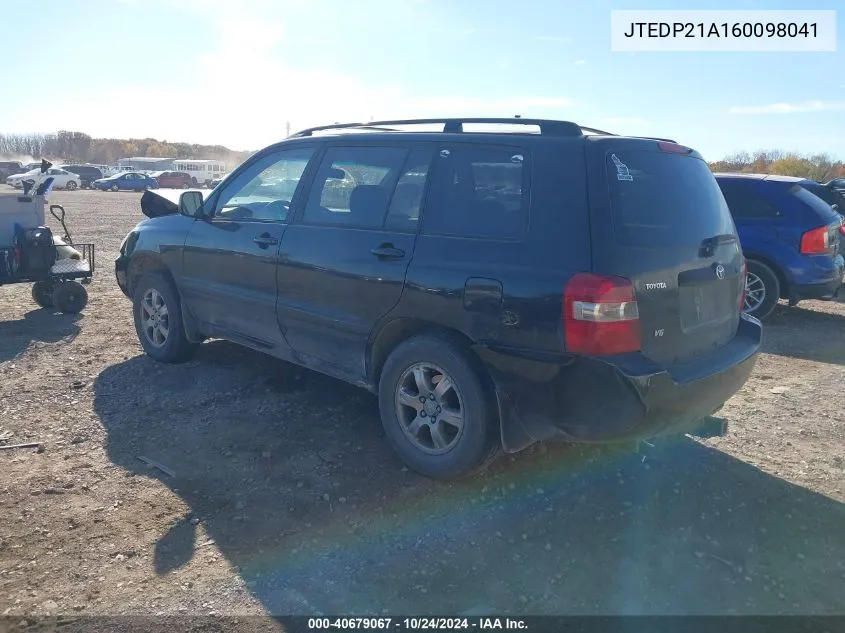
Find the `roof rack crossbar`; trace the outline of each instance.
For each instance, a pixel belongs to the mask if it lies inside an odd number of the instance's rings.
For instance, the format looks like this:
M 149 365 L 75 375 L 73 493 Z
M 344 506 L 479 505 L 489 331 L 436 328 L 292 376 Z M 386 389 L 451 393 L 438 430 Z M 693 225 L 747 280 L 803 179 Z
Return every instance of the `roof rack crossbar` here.
M 369 129 L 381 129 L 385 131 L 399 131 L 392 126 L 405 125 L 420 125 L 443 124 L 443 133 L 464 133 L 464 124 L 502 124 L 536 126 L 540 128 L 541 134 L 551 136 L 581 136 L 585 130 L 603 134 L 611 134 L 588 128 L 584 128 L 572 122 L 546 119 L 527 119 L 514 117 L 512 118 L 436 118 L 372 121 L 365 123 L 339 123 L 309 128 L 292 134 L 289 138 L 298 138 L 311 136 L 316 132 L 330 130 L 350 128 Z

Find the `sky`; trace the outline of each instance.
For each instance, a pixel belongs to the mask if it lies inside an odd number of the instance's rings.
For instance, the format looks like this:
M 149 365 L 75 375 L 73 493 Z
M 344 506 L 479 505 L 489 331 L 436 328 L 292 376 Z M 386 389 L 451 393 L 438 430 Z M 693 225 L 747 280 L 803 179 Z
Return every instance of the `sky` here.
M 62 129 L 81 131 L 96 137 L 141 138 L 225 145 L 237 150 L 255 150 L 284 138 L 288 122 L 293 130 L 338 121 L 441 116 L 513 116 L 562 119 L 623 134 L 668 137 L 695 148 L 712 161 L 741 150 L 778 149 L 845 158 L 845 15 L 837 20 L 838 51 L 825 53 L 719 53 L 610 52 L 610 11 L 616 9 L 836 9 L 841 0 L 790 1 L 584 0 L 219 0 L 76 0 L 44 3 L 43 17 L 34 15 L 32 2 L 4 2 L 0 29 L 0 132 L 52 132 Z

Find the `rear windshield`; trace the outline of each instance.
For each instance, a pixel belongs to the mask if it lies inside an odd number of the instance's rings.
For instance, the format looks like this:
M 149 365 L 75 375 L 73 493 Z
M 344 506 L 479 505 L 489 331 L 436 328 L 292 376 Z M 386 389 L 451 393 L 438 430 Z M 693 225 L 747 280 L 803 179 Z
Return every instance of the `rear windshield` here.
M 626 151 L 621 149 L 607 156 L 607 171 L 615 234 L 618 243 L 633 246 L 656 247 L 668 245 L 688 244 L 699 245 L 704 238 L 727 234 L 735 234 L 734 224 L 719 186 L 705 162 L 698 158 L 671 153 L 638 149 Z
M 839 194 L 818 183 L 809 182 L 807 183 L 801 183 L 800 187 L 807 190 L 821 199 L 829 205 L 838 207 L 840 211 L 845 210 L 845 208 L 842 203 L 845 199 Z
M 831 223 L 838 220 L 839 216 L 834 210 L 831 205 L 814 193 L 812 193 L 803 185 L 796 185 L 790 188 L 790 193 L 796 197 L 807 206 L 817 213 L 821 221 L 825 223 Z

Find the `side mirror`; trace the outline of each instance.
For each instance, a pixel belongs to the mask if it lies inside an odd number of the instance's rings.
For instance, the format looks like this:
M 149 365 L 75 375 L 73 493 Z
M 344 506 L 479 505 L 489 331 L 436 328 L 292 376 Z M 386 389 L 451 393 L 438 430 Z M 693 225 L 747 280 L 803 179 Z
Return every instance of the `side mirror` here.
M 327 179 L 337 179 L 341 180 L 345 179 L 347 175 L 345 171 L 337 168 L 331 168 L 328 174 Z
M 198 191 L 186 191 L 181 194 L 179 200 L 179 210 L 180 214 L 192 217 L 202 217 L 203 194 Z

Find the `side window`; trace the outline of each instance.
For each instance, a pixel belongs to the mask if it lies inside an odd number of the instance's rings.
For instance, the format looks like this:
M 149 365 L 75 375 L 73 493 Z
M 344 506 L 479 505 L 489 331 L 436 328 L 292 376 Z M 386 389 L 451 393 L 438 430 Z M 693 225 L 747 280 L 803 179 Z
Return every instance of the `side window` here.
M 319 167 L 306 204 L 303 219 L 303 223 L 343 225 L 370 228 L 379 228 L 383 225 L 393 191 L 409 152 L 406 148 L 365 146 L 367 147 L 334 147 L 328 149 Z
M 214 218 L 242 221 L 262 221 L 287 222 L 292 199 L 314 150 L 310 148 L 299 148 L 280 151 L 263 157 L 243 172 L 223 190 L 217 202 Z
M 781 215 L 777 208 L 770 203 L 757 192 L 748 183 L 723 181 L 719 184 L 731 214 L 736 219 L 773 219 Z
M 419 222 L 420 212 L 432 156 L 430 150 L 420 149 L 411 152 L 399 178 L 391 200 L 387 217 L 384 226 L 389 229 L 403 231 L 415 231 Z
M 519 239 L 523 234 L 528 222 L 528 159 L 526 150 L 516 147 L 489 147 L 469 145 L 440 150 L 434 162 L 435 175 L 434 186 L 427 206 L 423 227 L 424 233 L 467 237 L 497 239 Z

